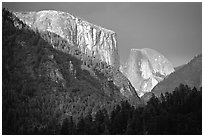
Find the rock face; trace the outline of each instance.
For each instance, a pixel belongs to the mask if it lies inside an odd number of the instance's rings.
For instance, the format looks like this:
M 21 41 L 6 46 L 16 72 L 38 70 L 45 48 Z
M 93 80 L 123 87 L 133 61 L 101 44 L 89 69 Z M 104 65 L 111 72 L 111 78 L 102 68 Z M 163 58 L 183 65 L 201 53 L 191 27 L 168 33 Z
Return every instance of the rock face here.
M 37 29 L 41 34 L 46 35 L 41 37 L 50 44 L 57 50 L 63 52 L 69 56 L 67 57 L 76 58 L 80 60 L 77 64 L 75 60 L 69 61 L 69 64 L 63 63 L 66 67 L 68 66 L 69 73 L 73 76 L 75 80 L 83 80 L 91 83 L 98 90 L 105 93 L 107 96 L 116 98 L 116 100 L 120 99 L 124 99 L 129 100 L 132 104 L 137 105 L 143 104 L 140 99 L 135 90 L 128 79 L 119 71 L 119 58 L 117 45 L 116 38 L 116 33 L 110 30 L 105 29 L 82 20 L 73 16 L 68 13 L 57 11 L 50 11 L 31 12 L 21 13 L 23 12 L 14 12 L 15 16 L 21 21 L 29 27 L 27 28 L 35 31 L 35 33 Z M 66 49 L 71 49 L 74 48 L 83 52 L 76 52 L 72 50 L 67 51 Z M 16 26 L 20 26 L 17 20 L 16 24 L 15 21 Z M 87 75 L 84 75 L 84 71 L 88 71 Z M 67 88 L 65 87 L 67 86 L 62 83 L 63 87 Z M 63 48 L 59 48 L 61 44 Z M 90 74 L 92 78 L 88 78 Z M 74 84 L 78 86 L 78 83 Z M 55 46 L 58 45 L 59 47 Z M 79 63 L 82 62 L 82 64 Z
M 195 87 L 198 89 L 201 87 L 202 87 L 202 55 L 198 55 L 187 64 L 182 67 L 173 73 L 172 73 L 166 78 L 158 84 L 156 85 L 152 91 L 155 95 L 159 97 L 161 93 L 170 92 L 170 93 L 177 87 L 181 84 L 187 85 L 192 88 Z
M 57 11 L 47 10 L 49 11 L 29 12 L 24 12 L 26 13 L 18 12 L 13 13 L 22 21 L 27 25 L 32 28 L 34 29 L 36 28 L 40 31 L 49 31 L 56 34 L 65 39 L 66 39 L 71 46 L 76 46 L 84 53 L 90 56 L 93 56 L 98 58 L 103 61 L 104 61 L 109 65 L 116 67 L 114 68 L 119 68 L 119 60 L 118 49 L 116 39 L 116 33 L 112 31 L 92 24 L 79 18 L 73 16 L 68 13 Z
M 128 59 L 125 65 L 120 67 L 120 69 L 124 75 L 128 78 L 134 87 L 140 97 L 145 93 L 147 92 L 151 92 L 152 89 L 161 81 L 168 75 L 173 72 L 174 72 L 174 69 L 171 63 L 162 55 L 156 51 L 151 49 L 143 48 L 145 49 L 131 49 L 131 51 Z

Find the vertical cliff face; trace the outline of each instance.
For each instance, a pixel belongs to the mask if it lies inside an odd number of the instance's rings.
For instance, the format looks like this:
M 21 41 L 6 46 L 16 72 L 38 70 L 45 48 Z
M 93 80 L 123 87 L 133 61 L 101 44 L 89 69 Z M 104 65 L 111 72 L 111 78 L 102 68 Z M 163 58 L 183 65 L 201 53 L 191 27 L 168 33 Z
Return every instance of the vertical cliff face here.
M 30 27 L 34 29 L 36 28 L 41 31 L 49 31 L 58 35 L 63 38 L 67 40 L 68 43 L 72 46 L 76 46 L 84 53 L 90 56 L 93 56 L 101 60 L 101 61 L 105 61 L 108 65 L 114 66 L 116 68 L 120 67 L 119 66 L 119 60 L 118 49 L 116 39 L 116 33 L 110 30 L 105 29 L 101 27 L 94 25 L 79 18 L 73 16 L 68 13 L 66 13 L 58 11 L 52 11 L 48 10 L 50 11 L 30 12 L 23 13 L 21 12 L 15 12 L 15 15 L 26 24 Z
M 132 49 L 130 53 L 130 55 L 125 65 L 121 67 L 121 70 L 125 76 L 129 79 L 132 84 L 137 92 L 139 96 L 142 96 L 144 93 L 149 92 L 157 85 L 157 83 L 164 79 L 165 77 L 174 71 L 174 69 L 172 65 L 164 56 L 157 52 L 151 49 Z
M 69 71 L 74 78 L 75 79 L 82 79 L 90 82 L 96 86 L 98 91 L 102 90 L 109 96 L 113 96 L 116 98 L 122 98 L 128 99 L 132 103 L 138 105 L 142 103 L 136 92 L 130 82 L 119 70 L 119 60 L 118 49 L 116 39 L 116 33 L 110 30 L 105 29 L 99 26 L 94 25 L 73 16 L 68 13 L 57 11 L 42 11 L 38 12 L 28 12 L 24 13 L 20 12 L 14 12 L 15 16 L 28 26 L 28 29 L 34 30 L 38 30 L 42 34 L 42 38 L 50 44 L 54 48 L 58 50 L 62 51 L 70 57 L 77 57 L 83 64 L 77 63 L 73 64 L 72 61 L 67 64 L 63 63 L 66 66 L 70 66 Z M 84 76 L 84 71 L 90 72 Z M 84 53 L 86 54 L 81 54 L 78 49 Z M 92 78 L 89 79 L 89 74 Z M 77 52 L 74 50 L 77 49 Z M 17 25 L 20 23 L 16 23 Z M 48 32 L 50 33 L 43 33 Z M 73 55 L 72 50 L 74 53 Z

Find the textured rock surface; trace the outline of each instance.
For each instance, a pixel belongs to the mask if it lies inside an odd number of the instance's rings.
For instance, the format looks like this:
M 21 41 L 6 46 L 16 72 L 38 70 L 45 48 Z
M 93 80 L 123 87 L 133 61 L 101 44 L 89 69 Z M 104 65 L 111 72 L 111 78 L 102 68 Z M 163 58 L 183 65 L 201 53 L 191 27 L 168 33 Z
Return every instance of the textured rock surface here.
M 118 49 L 116 39 L 116 33 L 110 30 L 105 29 L 101 27 L 94 25 L 79 18 L 73 16 L 68 13 L 66 13 L 58 11 L 48 10 L 49 11 L 29 12 L 24 12 L 26 13 L 19 12 L 15 12 L 15 15 L 26 24 L 33 29 L 36 28 L 41 31 L 49 31 L 54 33 L 67 40 L 69 44 L 73 46 L 77 46 L 83 52 L 91 56 L 94 56 L 107 63 L 108 64 L 113 66 L 117 68 L 119 67 L 119 60 Z
M 137 104 L 138 106 L 142 104 L 142 103 L 137 93 L 134 88 L 130 82 L 120 71 L 116 71 L 116 72 L 113 76 L 113 82 L 115 86 L 119 88 L 121 94 L 130 100 L 133 104 Z
M 54 45 L 58 43 L 57 36 L 52 35 L 52 36 L 48 33 L 43 33 L 47 31 L 56 34 L 64 40 L 65 40 L 69 43 L 64 46 L 70 47 L 73 46 L 81 50 L 84 54 L 76 55 L 83 56 L 80 61 L 87 58 L 83 55 L 87 55 L 95 58 L 91 58 L 93 61 L 85 61 L 85 63 L 82 63 L 83 65 L 78 64 L 82 70 L 87 71 L 93 77 L 92 80 L 88 79 L 88 81 L 92 81 L 92 83 L 95 83 L 94 86 L 99 86 L 98 90 L 102 90 L 109 96 L 121 96 L 118 98 L 124 98 L 129 100 L 133 103 L 137 105 L 142 103 L 135 90 L 128 79 L 119 71 L 119 58 L 116 39 L 116 35 L 113 31 L 105 29 L 82 20 L 73 16 L 68 13 L 61 12 L 57 11 L 42 11 L 38 12 L 28 12 L 24 13 L 20 12 L 15 12 L 15 14 L 21 21 L 27 25 L 33 30 L 38 30 L 44 34 L 49 36 L 42 39 L 49 41 L 48 43 L 52 44 L 52 47 L 63 52 L 68 55 L 75 56 L 66 51 L 66 47 L 61 49 Z M 100 69 L 98 70 L 105 74 L 99 74 L 101 75 L 107 75 L 104 77 L 98 75 L 92 67 L 90 62 L 96 62 L 95 59 L 96 59 L 98 64 L 103 63 L 97 60 L 99 59 L 107 63 L 105 68 L 102 64 Z M 75 79 L 79 79 L 76 77 L 82 77 L 81 71 L 76 71 L 76 64 L 73 64 L 70 60 L 68 65 L 70 73 L 74 76 Z M 16 25 L 21 25 L 16 22 Z M 97 78 L 98 82 L 95 80 Z M 63 78 L 61 81 L 63 82 Z
M 171 63 L 162 55 L 154 50 L 145 48 L 146 49 L 132 49 L 130 53 L 129 57 L 125 65 L 120 67 L 120 69 L 123 73 L 130 81 L 134 87 L 140 97 L 141 96 L 145 94 L 143 93 L 149 92 L 153 89 L 156 84 L 162 80 L 168 75 L 174 71 L 174 69 Z
M 173 73 L 171 74 L 157 85 L 156 85 L 152 91 L 156 96 L 160 96 L 161 93 L 170 92 L 171 92 L 177 87 L 181 84 L 187 85 L 192 88 L 194 87 L 198 88 L 202 87 L 202 55 L 198 55 L 187 64 Z

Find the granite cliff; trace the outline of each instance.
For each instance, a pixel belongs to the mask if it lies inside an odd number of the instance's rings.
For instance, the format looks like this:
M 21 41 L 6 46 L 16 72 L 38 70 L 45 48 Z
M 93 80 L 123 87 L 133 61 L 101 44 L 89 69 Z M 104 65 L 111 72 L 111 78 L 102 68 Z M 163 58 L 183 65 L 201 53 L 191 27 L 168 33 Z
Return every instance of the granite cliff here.
M 129 81 L 119 70 L 119 59 L 117 43 L 116 38 L 116 33 L 111 30 L 108 30 L 99 26 L 97 26 L 81 19 L 73 16 L 68 13 L 57 11 L 47 10 L 49 11 L 29 12 L 14 12 L 14 15 L 21 21 L 30 29 L 41 35 L 43 39 L 49 43 L 51 47 L 66 54 L 71 55 L 79 59 L 82 63 L 78 64 L 74 64 L 74 62 L 70 60 L 66 67 L 72 66 L 72 69 L 70 69 L 70 73 L 74 76 L 75 79 L 79 79 L 84 71 L 88 71 L 92 77 L 97 79 L 99 83 L 93 82 L 91 83 L 97 83 L 94 85 L 101 85 L 100 90 L 102 90 L 109 96 L 116 94 L 120 96 L 120 98 L 125 98 L 129 100 L 135 104 L 141 104 L 140 100 L 136 92 Z M 22 25 L 18 21 L 14 21 L 15 26 L 21 29 Z M 51 59 L 54 59 L 53 55 Z M 79 67 L 81 69 L 75 69 Z M 59 69 L 57 72 L 60 73 Z
M 22 21 L 31 28 L 33 29 L 37 29 L 40 31 L 48 31 L 54 33 L 67 40 L 68 43 L 72 46 L 76 46 L 84 53 L 90 56 L 98 58 L 102 61 L 104 61 L 109 65 L 113 66 L 116 68 L 120 67 L 119 66 L 119 59 L 117 43 L 116 38 L 116 34 L 114 31 L 103 28 L 90 23 L 72 15 L 71 14 L 59 11 L 49 10 L 45 10 L 47 11 L 31 12 L 15 12 L 14 14 Z
M 129 80 L 115 67 L 104 61 L 98 60 L 87 55 L 90 53 L 82 53 L 78 45 L 73 45 L 68 40 L 51 31 L 45 30 L 38 31 L 34 25 L 32 28 L 21 21 L 10 11 L 3 9 L 2 12 L 2 134 L 20 135 L 29 134 L 49 134 L 76 135 L 117 134 L 184 134 L 201 134 L 202 122 L 202 100 L 201 90 L 198 94 L 192 91 L 187 95 L 185 91 L 180 94 L 175 94 L 168 99 L 160 103 L 157 99 L 153 98 L 148 105 L 138 109 L 131 106 L 127 101 L 127 99 L 137 102 L 133 103 L 139 104 L 141 101 Z M 147 61 L 151 61 L 147 60 L 139 63 L 142 69 L 148 71 L 141 75 L 146 78 L 151 76 L 150 72 L 156 69 L 149 69 Z M 197 66 L 200 62 L 198 59 L 192 66 Z M 28 19 L 34 20 L 32 17 Z M 43 20 L 42 24 L 47 20 Z
M 174 72 L 174 69 L 171 63 L 161 54 L 154 50 L 146 48 L 142 49 L 131 49 L 131 51 L 128 59 L 125 65 L 120 67 L 120 69 L 123 73 L 130 81 L 134 87 L 140 97 L 145 93 L 147 92 L 151 92 L 152 89 L 161 81 L 168 75 L 173 72 Z
M 182 66 L 174 72 L 172 73 L 162 81 L 155 86 L 152 90 L 152 93 L 154 93 L 155 96 L 160 97 L 161 93 L 165 94 L 167 92 L 171 93 L 176 89 L 174 88 L 179 87 L 180 84 L 188 85 L 188 87 L 192 88 L 194 87 L 198 89 L 198 91 L 201 86 L 202 88 L 202 55 L 197 55 L 199 56 L 194 57 L 190 62 Z M 145 101 L 146 102 L 151 98 L 152 94 L 149 94 L 147 93 L 142 97 Z

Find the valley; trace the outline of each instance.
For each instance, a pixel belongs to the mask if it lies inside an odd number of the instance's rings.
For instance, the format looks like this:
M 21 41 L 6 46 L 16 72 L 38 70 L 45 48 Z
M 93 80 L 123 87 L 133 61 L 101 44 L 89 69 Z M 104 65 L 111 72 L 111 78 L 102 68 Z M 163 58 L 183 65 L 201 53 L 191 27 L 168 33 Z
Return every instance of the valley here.
M 120 56 L 118 50 L 118 44 L 115 32 L 90 23 L 72 15 L 61 11 L 47 10 L 35 12 L 13 12 L 3 8 L 2 13 L 2 120 L 2 134 L 9 134 L 86 134 L 150 134 L 201 134 L 202 120 L 202 55 L 198 55 L 187 64 L 175 70 L 172 63 L 163 55 L 155 50 L 147 48 L 139 49 L 132 49 L 125 65 L 120 64 Z M 173 125 L 168 125 L 169 121 Z M 193 122 L 194 127 L 190 126 Z M 185 125 L 185 129 L 181 128 Z

